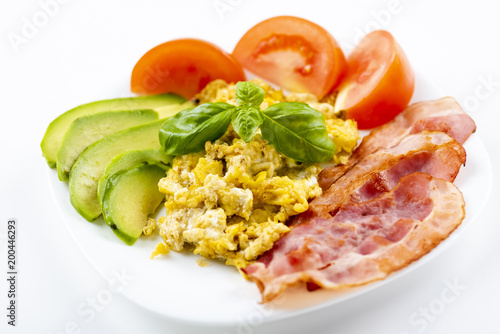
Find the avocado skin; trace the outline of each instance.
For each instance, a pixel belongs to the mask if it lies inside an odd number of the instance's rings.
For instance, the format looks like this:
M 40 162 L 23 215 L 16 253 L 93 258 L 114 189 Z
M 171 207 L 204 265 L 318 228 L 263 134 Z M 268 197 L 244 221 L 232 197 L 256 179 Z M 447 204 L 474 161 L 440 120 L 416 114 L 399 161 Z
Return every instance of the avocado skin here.
M 170 156 L 163 153 L 162 149 L 150 149 L 146 150 L 130 150 L 116 156 L 113 159 L 107 167 L 99 181 L 97 195 L 100 203 L 102 207 L 102 200 L 107 183 L 112 176 L 123 171 L 128 170 L 141 165 L 152 164 L 159 166 L 166 171 L 170 169 L 173 156 Z
M 161 94 L 126 98 L 121 98 L 97 101 L 81 105 L 62 114 L 52 121 L 49 125 L 42 140 L 41 145 L 42 152 L 48 164 L 52 169 L 56 166 L 57 152 L 65 134 L 71 123 L 76 119 L 83 116 L 105 111 L 118 111 L 127 110 L 150 109 L 154 110 L 160 112 L 160 119 L 163 118 L 161 114 L 160 109 L 173 104 L 181 104 L 187 102 L 184 98 L 175 94 Z
M 102 112 L 80 117 L 76 119 L 72 122 L 63 138 L 57 154 L 57 168 L 59 180 L 63 181 L 67 181 L 71 168 L 78 157 L 86 147 L 110 134 L 135 126 L 147 123 L 158 119 L 159 117 L 157 112 L 153 110 L 127 110 L 121 111 Z
M 120 239 L 128 245 L 133 245 L 142 233 L 143 228 L 147 222 L 148 215 L 154 213 L 157 208 L 164 198 L 163 194 L 159 192 L 157 185 L 160 179 L 165 176 L 165 169 L 157 165 L 144 164 L 139 166 L 113 174 L 108 181 L 105 188 L 102 201 L 103 216 L 106 223 Z

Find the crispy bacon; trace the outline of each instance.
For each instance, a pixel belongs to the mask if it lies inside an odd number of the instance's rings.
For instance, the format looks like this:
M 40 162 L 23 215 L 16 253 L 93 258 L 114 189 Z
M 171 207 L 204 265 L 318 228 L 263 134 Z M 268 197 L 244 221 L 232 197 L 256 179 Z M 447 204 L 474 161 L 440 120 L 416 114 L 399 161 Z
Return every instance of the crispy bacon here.
M 414 173 L 403 177 L 393 189 L 374 199 L 360 202 L 345 202 L 332 217 L 326 218 L 316 216 L 294 228 L 257 262 L 245 268 L 244 272 L 258 284 L 264 303 L 276 297 L 288 287 L 304 282 L 326 288 L 339 288 L 360 285 L 384 278 L 392 272 L 406 266 L 431 250 L 451 233 L 461 222 L 465 215 L 463 198 L 459 190 L 450 182 L 422 173 Z
M 360 285 L 384 278 L 392 272 L 406 266 L 427 253 L 448 236 L 462 221 L 465 214 L 463 197 L 457 188 L 452 184 L 466 158 L 465 150 L 461 145 L 476 129 L 474 121 L 464 112 L 453 98 L 444 98 L 439 100 L 413 104 L 391 122 L 372 131 L 356 150 L 347 165 L 328 168 L 320 174 L 320 184 L 324 190 L 323 195 L 312 201 L 308 211 L 294 218 L 290 224 L 292 230 L 282 238 L 257 262 L 245 268 L 244 272 L 258 284 L 264 302 L 272 300 L 288 287 L 302 282 L 313 288 L 339 288 Z
M 406 136 L 399 144 L 390 148 L 379 150 L 362 158 L 358 163 L 341 177 L 324 192 L 322 196 L 318 197 L 311 202 L 309 213 L 298 216 L 292 221 L 292 225 L 296 225 L 311 216 L 311 211 L 316 216 L 327 217 L 347 201 L 362 202 L 372 199 L 393 188 L 403 176 L 416 172 L 422 172 L 453 182 L 466 158 L 465 149 L 456 141 L 442 132 L 429 132 L 425 131 L 419 133 Z
M 346 164 L 327 168 L 320 173 L 319 179 L 319 183 L 323 190 L 325 190 L 336 181 L 348 170 L 364 157 L 380 149 L 389 148 L 397 144 L 407 135 L 417 133 L 426 130 L 444 132 L 456 140 L 462 145 L 476 129 L 476 125 L 470 116 L 465 113 L 455 99 L 451 97 L 445 97 L 438 100 L 414 103 L 407 108 L 392 121 L 371 131 L 371 133 L 364 138 L 360 145 L 354 152 Z

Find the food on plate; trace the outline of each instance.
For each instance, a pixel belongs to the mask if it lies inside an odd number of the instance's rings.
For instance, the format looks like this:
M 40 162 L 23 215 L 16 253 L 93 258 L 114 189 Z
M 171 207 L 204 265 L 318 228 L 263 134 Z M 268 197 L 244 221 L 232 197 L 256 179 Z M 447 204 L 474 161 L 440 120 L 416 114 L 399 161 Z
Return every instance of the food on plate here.
M 233 52 L 234 57 L 247 69 L 262 78 L 292 92 L 309 92 L 321 98 L 332 90 L 346 70 L 346 63 L 344 55 L 338 44 L 328 31 L 316 24 L 301 18 L 289 16 L 277 16 L 261 22 L 254 26 L 240 39 Z
M 98 183 L 106 168 L 115 156 L 129 150 L 136 150 L 160 148 L 158 136 L 158 131 L 165 120 L 159 120 L 142 125 L 130 128 L 103 138 L 89 146 L 81 154 L 74 165 L 71 172 L 69 182 L 69 188 L 71 204 L 86 220 L 92 221 L 99 217 L 102 213 L 97 194 Z
M 402 49 L 390 33 L 382 30 L 377 30 L 365 36 L 347 58 L 347 74 L 338 88 L 335 106 L 336 110 L 345 112 L 347 118 L 352 118 L 356 120 L 360 129 L 372 128 L 383 124 L 391 120 L 407 106 L 412 96 L 414 89 L 414 73 L 407 58 Z
M 317 165 L 304 165 L 282 156 L 258 134 L 247 144 L 231 128 L 224 136 L 213 143 L 207 141 L 205 152 L 179 156 L 174 159 L 173 166 L 159 184 L 160 191 L 166 195 L 166 215 L 158 220 L 159 232 L 167 248 L 181 252 L 186 244 L 195 246 L 194 252 L 208 258 L 225 259 L 226 263 L 241 268 L 272 247 L 273 243 L 290 229 L 284 224 L 289 217 L 305 211 L 308 207 L 308 201 L 321 193 L 317 180 L 320 169 Z
M 314 288 L 319 287 L 334 289 L 356 286 L 385 278 L 392 272 L 406 266 L 429 252 L 459 226 L 465 215 L 463 197 L 459 190 L 450 182 L 422 173 L 412 173 L 400 179 L 395 188 L 370 201 L 345 204 L 334 215 L 327 218 L 315 217 L 292 229 L 286 237 L 279 240 L 275 245 L 272 252 L 266 253 L 259 262 L 246 267 L 243 271 L 258 283 L 265 303 L 275 298 L 288 287 L 303 282 L 313 283 Z
M 255 79 L 250 81 L 254 83 L 264 90 L 265 94 L 261 109 L 265 109 L 269 106 L 281 102 L 302 102 L 307 104 L 314 109 L 321 112 L 325 118 L 325 122 L 328 134 L 333 141 L 336 149 L 333 158 L 335 164 L 345 164 L 356 146 L 360 136 L 355 120 L 346 120 L 341 118 L 342 114 L 335 111 L 331 103 L 321 101 L 315 95 L 308 93 L 293 93 L 285 95 L 282 90 L 273 89 L 270 85 L 259 79 Z M 222 80 L 216 80 L 212 82 L 201 92 L 196 97 L 200 104 L 211 102 L 227 102 L 231 104 L 236 104 L 236 100 L 235 95 L 236 85 L 227 83 Z
M 80 117 L 100 112 L 109 111 L 138 110 L 151 109 L 161 113 L 165 110 L 168 114 L 170 108 L 176 109 L 178 105 L 186 102 L 186 100 L 180 96 L 172 94 L 155 95 L 127 98 L 121 98 L 98 101 L 81 105 L 62 114 L 52 121 L 48 127 L 42 140 L 41 145 L 42 152 L 49 166 L 53 169 L 56 165 L 57 153 L 64 136 L 73 121 Z
M 381 149 L 363 158 L 325 191 L 322 196 L 315 199 L 311 202 L 311 212 L 322 217 L 331 216 L 342 204 L 349 202 L 359 202 L 368 201 L 392 189 L 402 176 L 416 172 L 423 172 L 450 182 L 454 181 L 461 167 L 466 162 L 466 153 L 463 147 L 451 137 L 441 132 L 424 132 L 408 135 L 399 144 L 387 149 Z
M 285 102 L 295 102 L 304 103 L 323 114 L 328 135 L 333 141 L 335 148 L 335 152 L 333 159 L 335 163 L 339 163 L 346 162 L 355 147 L 360 137 L 355 121 L 342 119 L 340 113 L 335 113 L 332 104 L 326 102 L 322 102 L 314 95 L 307 93 L 293 93 L 285 95 L 282 90 L 273 89 L 270 85 L 258 79 L 250 80 L 264 91 L 264 98 L 259 107 L 265 111 L 269 107 L 278 103 Z M 206 87 L 197 97 L 200 104 L 211 102 L 226 102 L 233 105 L 237 105 L 236 96 L 236 85 L 227 83 L 221 80 L 215 80 Z M 303 131 L 307 130 L 307 126 L 302 124 Z M 298 114 L 297 119 L 301 120 L 300 117 L 305 117 Z
M 61 115 L 49 125 L 41 145 L 49 167 L 57 166 L 60 179 L 69 181 L 71 203 L 86 220 L 92 221 L 101 215 L 116 235 L 128 245 L 134 244 L 141 234 L 149 235 L 157 228 L 162 239 L 151 256 L 188 249 L 205 258 L 217 259 L 237 268 L 258 285 L 264 302 L 274 299 L 290 286 L 306 282 L 309 289 L 351 287 L 382 279 L 428 253 L 460 225 L 465 215 L 465 204 L 461 192 L 452 184 L 467 157 L 462 145 L 476 128 L 475 124 L 452 97 L 407 106 L 414 91 L 414 74 L 406 56 L 391 34 L 385 31 L 376 31 L 366 35 L 346 60 L 338 44 L 324 28 L 301 18 L 281 16 L 263 21 L 252 28 L 241 38 L 231 55 L 209 43 L 193 39 L 174 40 L 154 47 L 138 61 L 132 72 L 131 90 L 139 94 L 177 93 L 101 101 L 80 106 Z M 245 81 L 244 68 L 290 92 L 286 94 L 259 79 Z M 164 198 L 166 214 L 156 220 L 147 217 L 155 211 Z M 359 137 L 358 126 L 364 129 L 376 127 L 356 149 Z M 330 166 L 322 171 L 320 162 Z
M 68 180 L 69 174 L 74 163 L 87 146 L 113 133 L 135 126 L 150 122 L 158 119 L 158 113 L 152 110 L 136 110 L 128 111 L 124 111 L 102 112 L 80 117 L 73 121 L 66 132 L 57 153 L 57 168 L 59 180 L 64 181 Z
M 102 200 L 102 208 L 104 220 L 111 228 L 116 235 L 128 245 L 133 245 L 142 233 L 144 228 L 148 221 L 148 215 L 154 213 L 157 208 L 164 198 L 163 194 L 158 191 L 158 182 L 165 174 L 164 168 L 153 164 L 146 164 L 134 168 L 117 173 L 110 177 L 105 188 Z
M 389 148 L 399 143 L 401 139 L 410 134 L 426 130 L 433 131 L 441 131 L 447 134 L 456 140 L 462 145 L 475 130 L 476 126 L 471 117 L 464 112 L 456 100 L 450 96 L 436 100 L 420 102 L 412 104 L 403 112 L 396 116 L 394 120 L 371 131 L 368 135 L 364 137 L 360 145 L 343 165 L 331 166 L 323 170 L 319 182 L 324 191 L 349 169 L 365 156 L 379 149 Z
M 158 220 L 159 232 L 164 241 L 154 253 L 164 253 L 169 250 L 182 251 L 186 245 L 194 246 L 194 252 L 208 258 L 223 259 L 227 264 L 242 268 L 271 248 L 274 242 L 290 229 L 284 224 L 289 217 L 308 210 L 308 201 L 322 193 L 316 180 L 321 167 L 316 164 L 298 162 L 279 152 L 276 145 L 269 145 L 262 137 L 266 125 L 262 125 L 262 135 L 256 128 L 245 141 L 230 125 L 223 136 L 214 140 L 214 142 L 203 140 L 201 149 L 196 145 L 192 153 L 177 156 L 166 176 L 159 184 L 160 191 L 166 194 L 166 215 Z M 301 99 L 312 99 L 308 94 L 287 97 L 280 91 L 276 91 L 260 80 L 249 83 L 229 84 L 218 81 L 209 84 L 197 97 L 202 106 L 211 103 L 224 103 L 225 108 L 245 107 L 244 101 L 250 101 L 252 108 L 264 108 L 265 118 L 270 107 L 277 115 L 286 105 L 287 98 L 296 102 L 288 102 L 293 106 Z M 353 151 L 359 136 L 354 122 L 337 119 L 336 131 L 343 134 L 334 138 L 335 145 Z M 331 109 L 314 101 L 326 115 L 331 115 Z M 310 124 L 317 129 L 321 122 L 311 119 Z M 304 115 L 309 112 L 309 106 L 301 105 Z M 345 151 L 334 153 L 344 157 Z M 302 128 L 307 130 L 307 125 L 302 122 Z M 300 122 L 302 114 L 296 116 Z M 183 145 L 182 152 L 186 149 Z
M 155 47 L 142 56 L 133 69 L 131 80 L 131 89 L 133 93 L 144 94 L 175 93 L 189 99 L 199 92 L 210 82 L 216 79 L 220 79 L 234 83 L 245 80 L 245 75 L 241 66 L 232 56 L 213 44 L 198 39 L 178 39 L 161 44 Z
M 378 30 L 366 35 L 351 53 L 346 60 L 339 46 L 332 36 L 321 27 L 309 21 L 300 18 L 288 16 L 279 16 L 261 22 L 249 30 L 240 40 L 233 51 L 233 55 L 244 67 L 258 76 L 292 92 L 310 92 L 321 99 L 328 94 L 335 103 L 335 112 L 345 114 L 348 119 L 355 119 L 360 129 L 369 129 L 383 124 L 391 120 L 407 106 L 413 94 L 414 88 L 414 74 L 409 62 L 401 47 L 388 31 Z
M 171 94 L 162 94 L 143 97 L 112 99 L 90 103 L 75 108 L 61 115 L 50 124 L 42 141 L 42 151 L 51 167 L 57 165 L 53 158 L 55 152 L 59 177 L 61 181 L 67 180 L 69 175 L 69 186 L 71 203 L 86 220 L 93 221 L 101 214 L 106 190 L 114 195 L 110 198 L 126 198 L 111 191 L 111 180 L 119 179 L 117 175 L 144 164 L 155 166 L 162 169 L 162 176 L 170 166 L 171 158 L 159 151 L 158 130 L 165 119 L 186 108 L 191 107 L 192 103 L 177 95 Z M 117 205 L 107 206 L 115 209 L 106 215 L 106 221 L 112 226 L 120 226 L 114 229 L 115 233 L 127 243 L 132 244 L 136 235 L 128 227 L 121 229 L 123 217 L 119 218 Z M 145 195 L 133 208 L 139 205 L 140 209 L 134 218 L 131 214 L 127 220 L 145 216 L 144 224 L 147 220 L 145 214 L 154 203 L 147 203 Z M 142 152 L 130 152 L 123 157 L 119 154 L 134 149 L 146 150 Z M 164 196 L 155 187 L 156 198 Z M 98 196 L 98 184 L 102 187 Z M 129 225 L 138 225 L 131 220 Z M 127 189 L 127 187 L 115 187 L 119 189 Z M 147 150 L 157 148 L 153 152 Z M 111 160 L 118 155 L 117 159 Z
M 283 102 L 274 104 L 261 111 L 261 106 L 265 97 L 265 91 L 255 83 L 249 82 L 237 82 L 235 93 L 236 105 L 223 102 L 204 103 L 192 109 L 187 109 L 170 118 L 162 125 L 160 133 L 160 141 L 166 154 L 180 155 L 202 151 L 207 141 L 213 141 L 221 137 L 232 123 L 234 130 L 245 142 L 249 142 L 255 133 L 260 129 L 263 139 L 273 145 L 276 150 L 288 157 L 301 162 L 321 162 L 331 160 L 336 151 L 334 143 L 327 133 L 324 115 L 305 103 L 295 102 Z
M 426 104 L 408 107 L 414 112 L 395 119 L 385 126 L 375 130 L 371 136 L 355 150 L 353 156 L 360 157 L 347 169 L 318 197 L 311 201 L 308 211 L 294 217 L 288 226 L 292 229 L 255 263 L 242 269 L 259 287 L 264 302 L 272 300 L 290 286 L 306 282 L 310 288 L 337 288 L 359 285 L 383 278 L 392 272 L 406 266 L 431 250 L 451 233 L 462 222 L 464 215 L 464 203 L 460 192 L 452 184 L 466 158 L 465 150 L 461 144 L 444 132 L 422 130 L 421 124 L 431 125 L 430 120 L 434 120 L 447 132 L 464 141 L 475 129 L 469 118 L 457 109 L 450 118 L 449 101 L 429 102 L 434 107 L 438 104 L 443 108 L 425 108 Z M 387 138 L 382 134 L 392 128 L 386 135 L 390 136 L 392 131 L 400 134 Z M 453 130 L 445 123 L 462 129 Z M 424 121 L 414 121 L 413 116 Z M 357 152 L 364 150 L 363 154 Z
M 108 181 L 113 175 L 132 169 L 141 165 L 155 165 L 160 167 L 167 171 L 171 166 L 173 157 L 164 154 L 160 148 L 155 149 L 128 150 L 114 157 L 105 169 L 103 174 L 99 180 L 97 192 L 97 197 L 102 207 L 102 200 Z

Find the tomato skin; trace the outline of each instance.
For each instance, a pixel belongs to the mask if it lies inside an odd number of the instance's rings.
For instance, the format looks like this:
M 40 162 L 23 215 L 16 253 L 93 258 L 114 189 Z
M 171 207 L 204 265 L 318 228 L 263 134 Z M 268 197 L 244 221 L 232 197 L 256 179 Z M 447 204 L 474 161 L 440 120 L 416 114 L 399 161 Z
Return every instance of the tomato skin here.
M 289 16 L 279 16 L 262 21 L 250 29 L 238 42 L 233 52 L 234 57 L 247 69 L 262 78 L 292 92 L 309 92 L 321 98 L 329 92 L 337 84 L 340 77 L 345 73 L 346 63 L 344 55 L 337 42 L 325 29 L 314 23 L 301 18 Z
M 391 120 L 398 114 L 405 109 L 411 99 L 414 89 L 414 73 L 407 58 L 402 49 L 389 32 L 380 30 L 367 34 L 360 42 L 347 59 L 348 73 L 339 87 L 335 109 L 344 111 L 347 118 L 355 119 L 360 129 L 369 129 L 383 124 Z
M 195 39 L 178 39 L 161 44 L 153 48 L 143 55 L 133 69 L 131 79 L 131 91 L 138 94 L 157 94 L 170 92 L 179 94 L 187 99 L 194 97 L 200 91 L 211 81 L 217 79 L 222 79 L 228 82 L 246 81 L 242 67 L 234 57 L 211 43 Z

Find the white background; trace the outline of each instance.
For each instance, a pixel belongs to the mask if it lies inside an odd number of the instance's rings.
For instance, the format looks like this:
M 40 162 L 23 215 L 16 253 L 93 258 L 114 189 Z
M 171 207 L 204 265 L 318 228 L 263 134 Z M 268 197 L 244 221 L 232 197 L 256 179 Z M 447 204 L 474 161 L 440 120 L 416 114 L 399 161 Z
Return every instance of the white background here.
M 4 235 L 7 218 L 17 218 L 19 223 L 18 246 L 19 270 L 18 327 L 6 326 L 5 308 L 7 288 L 3 273 L 0 277 L 0 332 L 5 333 L 184 333 L 194 329 L 164 318 L 133 304 L 119 294 L 89 321 L 77 314 L 77 307 L 106 288 L 106 284 L 79 250 L 62 221 L 48 187 L 47 170 L 39 145 L 46 127 L 53 118 L 76 105 L 96 100 L 129 95 L 129 78 L 133 66 L 143 53 L 159 43 L 178 37 L 195 37 L 208 40 L 230 51 L 246 30 L 263 19 L 282 14 L 301 16 L 322 25 L 336 37 L 347 53 L 361 35 L 376 28 L 383 28 L 392 32 L 402 46 L 416 71 L 447 95 L 454 96 L 476 120 L 479 136 L 489 152 L 493 170 L 493 193 L 478 220 L 443 254 L 411 274 L 369 294 L 362 304 L 352 301 L 337 313 L 307 317 L 309 332 L 328 333 L 500 333 L 497 321 L 500 310 L 500 220 L 497 213 L 500 200 L 499 181 L 496 172 L 500 169 L 499 147 L 500 79 L 499 4 L 494 0 L 458 1 L 405 0 L 395 1 L 257 1 L 253 0 L 157 1 L 110 0 L 106 1 L 60 1 L 57 8 L 51 7 L 53 16 L 44 21 L 43 6 L 36 0 L 2 2 L 0 6 L 0 181 L 0 233 Z M 439 304 L 448 282 L 455 282 L 464 287 L 452 302 L 425 319 L 422 312 Z M 17 49 L 8 39 L 13 34 L 21 35 L 27 21 L 40 25 Z M 227 329 L 224 333 L 257 333 L 265 328 L 256 327 Z M 6 245 L 3 237 L 0 246 L 0 266 L 4 274 Z M 410 320 L 417 313 L 418 324 Z M 494 84 L 484 85 L 489 79 Z

